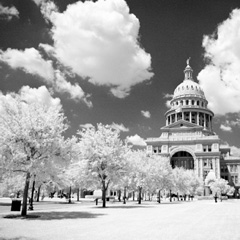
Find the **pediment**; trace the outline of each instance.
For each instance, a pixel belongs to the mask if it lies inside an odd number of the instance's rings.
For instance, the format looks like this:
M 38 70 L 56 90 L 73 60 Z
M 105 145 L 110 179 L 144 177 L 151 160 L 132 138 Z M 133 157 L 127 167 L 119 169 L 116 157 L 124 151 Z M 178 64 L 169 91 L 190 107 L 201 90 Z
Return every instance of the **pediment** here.
M 179 120 L 179 121 L 173 123 L 167 126 L 162 127 L 161 129 L 176 129 L 174 128 L 178 129 L 191 128 L 197 129 L 195 128 L 203 129 L 203 127 L 193 123 L 191 123 L 187 121 L 183 120 Z

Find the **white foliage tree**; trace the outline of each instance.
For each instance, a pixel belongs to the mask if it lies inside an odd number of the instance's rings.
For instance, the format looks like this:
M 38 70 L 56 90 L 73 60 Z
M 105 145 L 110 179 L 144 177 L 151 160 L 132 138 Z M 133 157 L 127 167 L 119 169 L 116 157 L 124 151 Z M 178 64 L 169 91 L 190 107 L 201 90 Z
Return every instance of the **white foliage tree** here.
M 5 152 L 5 168 L 16 172 L 25 172 L 25 184 L 23 198 L 23 205 L 21 215 L 24 216 L 27 214 L 27 200 L 30 178 L 43 173 L 47 175 L 55 175 L 61 167 L 59 167 L 58 163 L 64 163 L 63 158 L 65 155 L 66 148 L 64 139 L 62 135 L 67 128 L 64 115 L 62 112 L 60 107 L 52 106 L 48 106 L 35 102 L 28 102 L 24 101 L 17 95 L 13 95 L 11 100 L 9 103 L 6 99 L 2 99 L 1 104 L 1 110 L 3 114 L 0 115 L 0 146 L 3 152 Z
M 107 125 L 98 124 L 96 128 L 89 128 L 80 130 L 78 133 L 80 137 L 79 139 L 81 152 L 81 161 L 85 161 L 86 166 L 85 171 L 85 176 L 96 188 L 101 187 L 102 195 L 103 207 L 106 207 L 106 192 L 108 188 L 110 183 L 118 182 L 122 174 L 126 172 L 127 165 L 126 162 L 126 155 L 129 150 L 128 146 L 120 140 L 119 135 L 120 134 L 119 130 Z
M 150 170 L 152 182 L 152 186 L 154 186 L 154 191 L 158 190 L 158 200 L 159 204 L 161 201 L 160 196 L 161 198 L 161 191 L 166 189 L 167 190 L 171 189 L 173 186 L 173 175 L 172 168 L 171 166 L 168 158 L 157 156 L 159 155 L 152 155 L 151 157 Z
M 132 176 L 132 180 L 138 191 L 138 203 L 141 204 L 142 194 L 143 189 L 146 189 L 149 183 L 149 171 L 148 171 L 150 166 L 149 163 L 150 158 L 146 155 L 146 151 L 142 150 L 137 150 L 139 151 L 132 151 L 132 152 L 129 156 L 130 160 L 129 158 L 130 164 L 132 165 L 131 167 L 133 170 Z

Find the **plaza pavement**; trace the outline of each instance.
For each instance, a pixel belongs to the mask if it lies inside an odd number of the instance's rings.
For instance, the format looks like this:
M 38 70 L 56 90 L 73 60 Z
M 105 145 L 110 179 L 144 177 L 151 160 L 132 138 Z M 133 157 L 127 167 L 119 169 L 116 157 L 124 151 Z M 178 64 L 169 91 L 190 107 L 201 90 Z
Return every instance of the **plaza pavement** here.
M 101 208 L 101 205 L 95 206 L 94 202 L 84 203 L 67 204 L 65 200 L 57 201 L 46 201 L 35 204 L 34 211 L 29 212 L 30 217 L 25 219 L 17 218 L 4 218 L 4 216 L 11 214 L 19 214 L 10 211 L 10 205 L 0 201 L 0 240 L 10 239 L 15 240 L 20 240 L 24 239 L 29 240 L 70 240 L 74 239 L 87 240 L 171 240 L 175 240 L 179 239 L 184 240 L 240 240 L 240 200 L 231 199 L 216 203 L 212 200 L 195 200 L 191 202 L 174 202 L 164 201 L 161 205 L 154 202 L 143 202 L 140 206 L 135 202 L 129 202 L 125 205 L 117 202 L 113 203 L 107 202 L 107 208 Z

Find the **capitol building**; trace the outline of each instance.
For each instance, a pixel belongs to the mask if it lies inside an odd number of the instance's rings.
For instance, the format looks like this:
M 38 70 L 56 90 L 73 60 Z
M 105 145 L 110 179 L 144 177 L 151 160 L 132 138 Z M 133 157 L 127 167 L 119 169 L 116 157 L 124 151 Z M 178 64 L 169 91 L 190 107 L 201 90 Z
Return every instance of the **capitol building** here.
M 187 65 L 184 71 L 184 80 L 176 88 L 174 92 L 173 97 L 170 102 L 170 108 L 165 114 L 166 124 L 161 129 L 161 135 L 157 138 L 150 138 L 146 139 L 148 154 L 158 154 L 169 159 L 172 167 L 181 167 L 194 170 L 196 175 L 204 181 L 207 176 L 210 172 L 217 178 L 223 178 L 229 181 L 229 184 L 233 186 L 237 189 L 240 187 L 240 157 L 231 156 L 230 147 L 221 145 L 221 140 L 217 134 L 213 131 L 212 123 L 214 114 L 208 107 L 208 102 L 202 89 L 197 82 L 194 81 L 192 73 L 193 71 L 187 59 Z

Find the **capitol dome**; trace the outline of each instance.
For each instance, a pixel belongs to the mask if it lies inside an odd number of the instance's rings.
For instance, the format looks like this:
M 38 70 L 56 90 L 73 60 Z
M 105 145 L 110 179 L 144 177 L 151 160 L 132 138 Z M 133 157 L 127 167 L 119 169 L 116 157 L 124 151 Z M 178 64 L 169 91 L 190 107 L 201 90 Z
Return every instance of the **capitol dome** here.
M 189 79 L 185 79 L 182 83 L 177 86 L 174 92 L 174 94 L 173 98 L 177 98 L 184 95 L 191 95 L 197 97 L 199 97 L 205 99 L 205 97 L 204 93 L 202 89 L 199 85 L 198 83 L 194 82 L 194 81 Z

